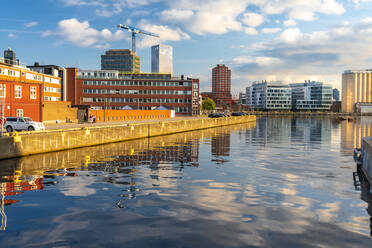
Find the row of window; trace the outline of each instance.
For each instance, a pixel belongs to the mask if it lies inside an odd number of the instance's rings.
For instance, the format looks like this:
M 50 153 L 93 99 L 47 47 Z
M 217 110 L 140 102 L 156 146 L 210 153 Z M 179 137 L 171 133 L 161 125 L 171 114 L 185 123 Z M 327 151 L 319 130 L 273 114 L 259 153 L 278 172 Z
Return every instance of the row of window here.
M 186 87 L 192 86 L 190 82 L 158 82 L 138 81 L 84 81 L 83 85 L 90 85 L 119 86 L 166 86 L 175 87 L 179 86 Z
M 44 88 L 44 92 L 59 93 L 61 93 L 61 89 L 59 88 L 49 87 L 45 86 Z
M 121 103 L 136 103 L 140 102 L 145 103 L 191 103 L 191 99 L 175 99 L 171 98 L 171 99 L 162 98 L 158 99 L 150 98 L 83 98 L 83 102 L 111 102 L 116 103 L 114 102 Z
M 0 74 L 8 76 L 17 77 L 21 76 L 20 75 L 19 71 L 12 70 L 3 68 L 0 68 Z
M 85 89 L 83 90 L 84 94 L 143 94 L 162 95 L 190 95 L 193 93 L 190 91 L 184 91 L 164 90 L 121 90 L 117 89 L 113 90 L 101 89 Z
M 60 97 L 56 97 L 44 96 L 44 100 L 47 101 L 62 101 L 62 98 Z
M 23 98 L 22 97 L 22 86 L 18 85 L 15 85 L 14 88 L 14 98 L 19 99 Z M 30 86 L 30 99 L 37 99 L 37 91 L 36 87 L 34 87 Z M 6 85 L 4 84 L 0 84 L 0 98 L 6 98 Z

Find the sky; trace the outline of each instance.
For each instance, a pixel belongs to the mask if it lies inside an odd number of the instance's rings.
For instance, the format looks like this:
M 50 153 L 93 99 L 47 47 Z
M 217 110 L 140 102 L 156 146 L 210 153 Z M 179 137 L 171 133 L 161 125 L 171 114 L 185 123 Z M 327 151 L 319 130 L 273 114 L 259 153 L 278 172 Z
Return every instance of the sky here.
M 36 62 L 85 69 L 100 69 L 100 56 L 108 49 L 131 49 L 131 33 L 115 27 L 119 24 L 128 24 L 160 35 L 160 38 L 142 36 L 137 39 L 137 53 L 141 58 L 141 71 L 147 72 L 151 71 L 151 46 L 159 43 L 173 46 L 174 75 L 184 75 L 200 79 L 202 92 L 211 90 L 211 69 L 218 64 L 226 64 L 232 71 L 232 91 L 234 95 L 244 91 L 254 81 L 269 80 L 279 80 L 285 83 L 294 83 L 309 80 L 321 81 L 341 89 L 341 77 L 344 70 L 360 70 L 372 68 L 372 0 L 185 0 L 0 0 L 3 11 L 0 20 L 0 51 L 9 47 L 16 51 L 18 57 L 24 65 L 30 65 Z

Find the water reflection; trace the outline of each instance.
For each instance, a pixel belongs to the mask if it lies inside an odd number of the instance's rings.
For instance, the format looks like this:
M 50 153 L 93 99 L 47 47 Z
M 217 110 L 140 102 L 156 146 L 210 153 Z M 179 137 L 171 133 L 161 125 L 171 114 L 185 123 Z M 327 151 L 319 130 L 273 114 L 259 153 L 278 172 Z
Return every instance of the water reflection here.
M 6 223 L 6 232 L 0 235 L 2 247 L 22 246 L 49 247 L 57 246 L 76 247 L 107 246 L 114 247 L 293 247 L 361 247 L 370 244 L 366 222 L 370 221 L 363 209 L 365 205 L 352 190 L 350 174 L 354 167 L 352 156 L 342 156 L 340 134 L 344 131 L 342 120 L 326 118 L 258 118 L 257 125 L 246 124 L 133 141 L 15 159 L 0 162 L 0 179 L 13 183 L 16 177 L 33 185 L 37 177 L 42 187 L 34 191 L 16 195 L 4 195 L 4 200 L 16 200 L 16 204 L 9 205 L 3 204 L 4 218 L 2 223 Z

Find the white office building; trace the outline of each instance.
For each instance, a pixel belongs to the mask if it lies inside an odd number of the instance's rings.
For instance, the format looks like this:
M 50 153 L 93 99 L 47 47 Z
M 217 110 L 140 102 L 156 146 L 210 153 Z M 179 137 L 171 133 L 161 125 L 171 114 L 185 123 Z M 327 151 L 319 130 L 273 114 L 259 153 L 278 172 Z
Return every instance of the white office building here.
M 152 63 L 151 64 L 152 72 L 155 73 L 162 73 L 173 74 L 173 50 L 172 46 L 159 44 L 159 45 L 152 46 L 152 54 L 151 59 Z
M 262 82 L 253 82 L 251 86 L 246 88 L 246 92 L 247 102 L 251 109 L 268 110 L 291 110 L 292 96 L 290 85 L 286 85 L 281 82 L 268 82 L 264 81 Z
M 318 111 L 326 111 L 331 109 L 332 103 L 332 85 L 323 84 L 322 82 L 308 81 L 303 82 L 305 83 L 300 83 L 290 84 L 292 91 L 292 106 L 294 110 L 305 111 L 303 110 Z

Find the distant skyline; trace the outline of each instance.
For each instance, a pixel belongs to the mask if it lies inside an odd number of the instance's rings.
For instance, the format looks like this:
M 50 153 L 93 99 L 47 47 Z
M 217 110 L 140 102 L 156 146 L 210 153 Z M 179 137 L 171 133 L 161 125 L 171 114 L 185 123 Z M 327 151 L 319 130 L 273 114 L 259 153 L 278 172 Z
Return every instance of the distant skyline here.
M 255 80 L 280 80 L 286 83 L 313 80 L 325 82 L 341 89 L 342 72 L 346 70 L 365 69 L 372 68 L 372 18 L 372 0 L 279 0 L 114 0 L 40 0 L 36 1 L 19 0 L 3 3 L 4 10 L 0 19 L 0 49 L 4 50 L 11 46 L 23 64 L 30 65 L 35 62 L 88 69 L 100 69 L 100 56 L 108 48 L 131 48 L 130 33 L 117 29 L 116 24 L 129 24 L 160 35 L 161 39 L 145 36 L 137 40 L 137 53 L 141 58 L 141 70 L 151 72 L 151 46 L 160 43 L 173 46 L 174 74 L 200 78 L 202 91 L 211 90 L 211 70 L 216 64 L 225 63 L 232 71 L 232 93 L 237 94 L 245 91 L 245 87 Z

